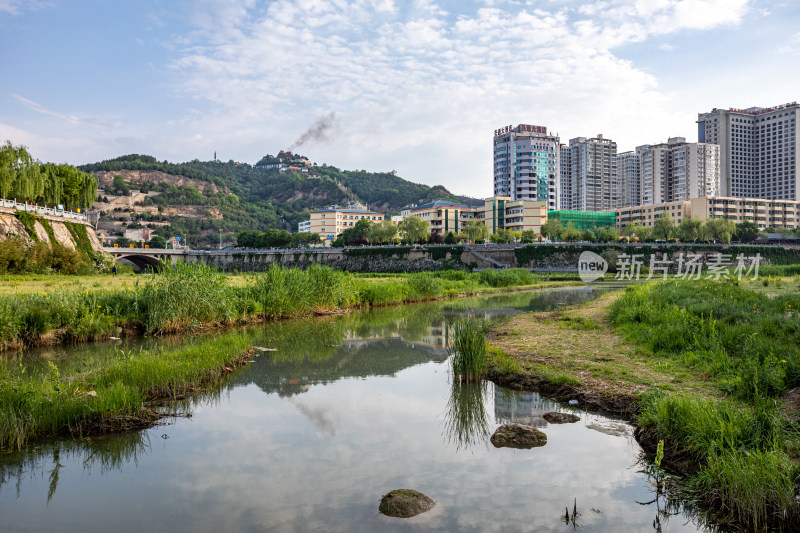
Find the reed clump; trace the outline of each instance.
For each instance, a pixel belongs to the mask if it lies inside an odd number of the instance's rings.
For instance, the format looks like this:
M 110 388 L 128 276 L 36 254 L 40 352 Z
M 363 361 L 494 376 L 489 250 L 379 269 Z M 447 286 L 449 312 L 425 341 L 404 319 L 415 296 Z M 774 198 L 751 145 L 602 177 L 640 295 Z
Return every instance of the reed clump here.
M 452 327 L 452 337 L 449 350 L 452 354 L 452 366 L 454 374 L 457 378 L 465 382 L 472 383 L 480 382 L 486 370 L 488 361 L 487 352 L 487 343 L 485 337 L 487 329 L 486 324 L 475 318 L 471 318 L 461 321 L 455 322 Z

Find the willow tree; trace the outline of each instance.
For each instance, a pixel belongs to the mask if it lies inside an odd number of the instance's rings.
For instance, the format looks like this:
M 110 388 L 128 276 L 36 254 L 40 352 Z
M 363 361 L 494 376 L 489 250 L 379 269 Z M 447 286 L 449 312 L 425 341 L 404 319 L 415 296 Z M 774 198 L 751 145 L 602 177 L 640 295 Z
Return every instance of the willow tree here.
M 69 210 L 92 207 L 95 199 L 98 183 L 94 177 L 70 165 L 49 163 L 41 164 L 32 157 L 25 147 L 12 145 L 10 141 L 6 141 L 0 148 L 0 196 L 50 206 L 62 204 Z

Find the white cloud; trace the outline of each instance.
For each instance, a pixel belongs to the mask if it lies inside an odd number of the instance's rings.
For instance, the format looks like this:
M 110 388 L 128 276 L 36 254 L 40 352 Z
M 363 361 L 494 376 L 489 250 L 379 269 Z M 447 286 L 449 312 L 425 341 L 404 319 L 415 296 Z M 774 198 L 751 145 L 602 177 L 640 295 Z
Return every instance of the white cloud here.
M 11 15 L 18 15 L 24 10 L 29 10 L 42 8 L 51 5 L 47 2 L 38 0 L 0 0 L 0 14 L 5 13 Z
M 642 127 L 642 116 L 652 123 L 675 125 L 678 119 L 667 107 L 669 96 L 658 92 L 658 79 L 614 55 L 613 47 L 685 29 L 702 29 L 739 23 L 747 9 L 746 0 L 613 0 L 547 9 L 496 4 L 469 15 L 451 16 L 433 0 L 416 0 L 408 17 L 401 17 L 393 3 L 378 4 L 392 9 L 377 9 L 373 3 L 331 0 L 277 1 L 261 12 L 248 3 L 210 3 L 208 20 L 220 20 L 215 9 L 224 9 L 227 21 L 222 30 L 200 21 L 201 32 L 174 65 L 184 79 L 182 92 L 217 105 L 215 114 L 186 119 L 193 130 L 252 131 L 260 125 L 287 144 L 310 124 L 314 117 L 331 110 L 339 116 L 340 134 L 330 146 L 307 146 L 313 159 L 351 168 L 397 169 L 406 178 L 447 185 L 459 192 L 487 194 L 491 182 L 490 131 L 500 125 L 523 122 L 544 124 L 566 136 L 592 135 L 601 132 L 624 141 Z
M 674 50 L 675 46 L 669 43 L 664 43 L 659 46 L 659 50 L 666 52 L 670 52 Z
M 696 110 L 665 92 L 650 65 L 638 65 L 620 58 L 616 50 L 625 45 L 688 30 L 699 30 L 739 24 L 749 9 L 747 0 L 608 0 L 532 1 L 484 0 L 476 10 L 460 4 L 452 10 L 435 0 L 400 2 L 393 0 L 277 0 L 267 3 L 255 0 L 204 0 L 194 3 L 188 18 L 192 30 L 174 36 L 170 42 L 178 57 L 170 64 L 178 79 L 170 95 L 191 103 L 193 109 L 168 116 L 157 127 L 134 118 L 103 120 L 70 110 L 55 110 L 23 96 L 12 96 L 17 103 L 61 125 L 54 129 L 71 137 L 85 135 L 88 148 L 78 151 L 87 160 L 105 141 L 105 157 L 110 150 L 153 152 L 156 157 L 183 160 L 210 156 L 216 148 L 224 158 L 251 161 L 289 146 L 319 116 L 335 112 L 337 127 L 329 142 L 305 145 L 301 150 L 314 160 L 346 168 L 395 169 L 408 180 L 445 185 L 456 192 L 487 196 L 491 191 L 491 131 L 501 125 L 525 123 L 545 125 L 567 139 L 601 133 L 618 141 L 620 150 L 693 130 Z M 169 19 L 152 15 L 146 20 L 151 31 L 170 32 Z M 0 0 L 0 13 L 19 9 L 20 1 Z M 793 54 L 797 45 L 787 41 L 780 52 Z M 670 52 L 675 45 L 664 43 L 658 48 Z

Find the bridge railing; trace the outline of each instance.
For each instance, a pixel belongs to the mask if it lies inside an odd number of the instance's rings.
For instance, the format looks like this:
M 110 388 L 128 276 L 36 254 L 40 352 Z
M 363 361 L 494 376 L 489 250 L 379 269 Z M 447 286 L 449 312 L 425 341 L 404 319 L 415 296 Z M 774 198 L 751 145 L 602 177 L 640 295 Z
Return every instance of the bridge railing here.
M 0 206 L 3 207 L 15 209 L 19 211 L 34 212 L 39 214 L 66 218 L 75 220 L 88 221 L 88 218 L 86 214 L 69 211 L 61 210 L 44 206 L 32 205 L 30 204 L 17 202 L 16 200 L 0 199 Z

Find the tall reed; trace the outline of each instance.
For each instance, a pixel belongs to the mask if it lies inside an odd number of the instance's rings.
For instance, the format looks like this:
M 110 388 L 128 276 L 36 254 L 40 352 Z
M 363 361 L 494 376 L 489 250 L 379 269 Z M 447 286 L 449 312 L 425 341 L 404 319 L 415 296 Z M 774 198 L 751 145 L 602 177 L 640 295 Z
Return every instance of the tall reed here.
M 452 354 L 452 366 L 454 374 L 457 378 L 467 382 L 480 382 L 486 370 L 488 360 L 485 336 L 487 329 L 483 322 L 475 318 L 470 318 L 465 320 L 454 323 L 452 329 L 452 337 L 449 350 Z

